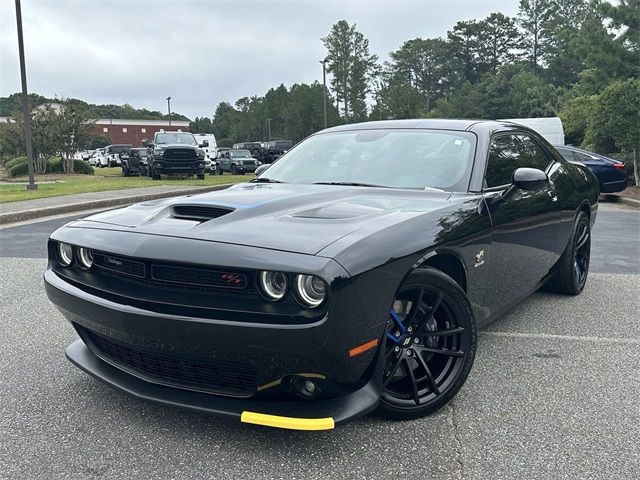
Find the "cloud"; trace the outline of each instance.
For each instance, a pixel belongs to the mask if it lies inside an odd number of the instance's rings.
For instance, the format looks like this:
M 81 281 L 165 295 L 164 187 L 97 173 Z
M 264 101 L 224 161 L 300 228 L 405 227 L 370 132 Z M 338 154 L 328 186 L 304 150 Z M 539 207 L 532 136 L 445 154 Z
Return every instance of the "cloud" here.
M 93 103 L 129 103 L 136 107 L 165 111 L 165 97 L 172 96 L 172 109 L 191 117 L 210 116 L 219 101 L 233 102 L 243 96 L 261 95 L 273 86 L 321 80 L 321 67 L 317 61 L 326 55 L 320 39 L 328 33 L 332 24 L 342 18 L 355 23 L 370 41 L 371 50 L 383 60 L 406 40 L 411 38 L 442 36 L 459 20 L 484 17 L 495 10 L 515 16 L 518 0 L 450 1 L 277 1 L 82 1 L 60 0 L 53 2 L 23 0 L 22 6 L 29 91 L 47 96 L 60 95 L 77 98 Z M 2 1 L 0 5 L 0 96 L 20 91 L 20 83 L 14 2 Z

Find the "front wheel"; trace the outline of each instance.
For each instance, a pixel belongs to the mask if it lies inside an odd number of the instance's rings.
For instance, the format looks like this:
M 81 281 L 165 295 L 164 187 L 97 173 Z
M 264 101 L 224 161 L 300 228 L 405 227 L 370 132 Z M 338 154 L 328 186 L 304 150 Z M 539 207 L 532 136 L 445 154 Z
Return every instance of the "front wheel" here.
M 445 274 L 430 267 L 412 272 L 400 287 L 390 312 L 384 350 L 383 389 L 379 406 L 380 413 L 390 418 L 400 420 L 416 418 L 431 414 L 449 402 L 464 384 L 473 364 L 477 345 L 477 335 L 475 321 L 469 300 L 462 288 Z
M 558 262 L 555 274 L 545 286 L 545 289 L 557 293 L 569 295 L 577 295 L 581 293 L 586 284 L 589 269 L 591 236 L 589 219 L 583 211 L 580 211 L 576 218 L 570 240 L 563 254 Z
M 239 173 L 237 167 L 235 165 L 231 165 L 230 172 L 233 175 L 238 175 Z
M 205 180 L 205 175 L 204 173 L 202 174 L 197 174 L 197 179 L 201 180 Z

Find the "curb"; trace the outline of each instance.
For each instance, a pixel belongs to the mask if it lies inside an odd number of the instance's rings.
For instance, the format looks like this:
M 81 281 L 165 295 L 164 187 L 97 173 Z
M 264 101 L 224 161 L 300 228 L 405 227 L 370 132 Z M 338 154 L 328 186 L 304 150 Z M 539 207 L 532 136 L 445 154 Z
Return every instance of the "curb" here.
M 625 204 L 632 207 L 639 208 L 640 208 L 640 200 L 638 200 L 626 197 L 618 197 L 618 202 L 621 203 Z
M 628 197 L 621 196 L 613 194 L 603 194 L 603 199 L 609 202 L 614 203 L 620 203 L 636 208 L 640 208 L 640 200 L 633 199 Z
M 163 192 L 133 195 L 122 197 L 81 202 L 49 207 L 0 214 L 0 225 L 44 217 L 73 212 L 128 205 L 145 201 L 177 196 L 180 196 L 226 189 L 234 184 L 224 184 L 207 187 L 196 187 L 188 189 L 164 191 Z

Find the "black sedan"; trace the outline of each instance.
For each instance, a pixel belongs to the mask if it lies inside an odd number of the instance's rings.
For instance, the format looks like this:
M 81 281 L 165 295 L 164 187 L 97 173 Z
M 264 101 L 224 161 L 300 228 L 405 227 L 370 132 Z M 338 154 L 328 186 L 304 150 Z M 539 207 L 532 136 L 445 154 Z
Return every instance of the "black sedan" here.
M 67 347 L 67 359 L 94 377 L 139 398 L 261 425 L 308 430 L 325 429 L 375 410 L 393 419 L 409 419 L 432 413 L 447 403 L 463 385 L 473 365 L 477 343 L 477 327 L 492 321 L 540 287 L 574 296 L 584 289 L 589 267 L 591 229 L 597 214 L 598 186 L 586 167 L 568 162 L 536 132 L 508 122 L 453 120 L 407 120 L 344 125 L 313 134 L 256 179 L 224 190 L 200 195 L 153 201 L 90 216 L 62 227 L 51 235 L 45 285 L 49 297 L 76 329 L 80 339 Z
M 584 165 L 595 175 L 598 180 L 600 191 L 602 193 L 613 193 L 622 191 L 626 189 L 628 185 L 628 180 L 624 163 L 595 153 L 572 146 L 567 145 L 565 146 L 556 146 L 556 148 L 561 155 L 570 162 L 576 162 Z

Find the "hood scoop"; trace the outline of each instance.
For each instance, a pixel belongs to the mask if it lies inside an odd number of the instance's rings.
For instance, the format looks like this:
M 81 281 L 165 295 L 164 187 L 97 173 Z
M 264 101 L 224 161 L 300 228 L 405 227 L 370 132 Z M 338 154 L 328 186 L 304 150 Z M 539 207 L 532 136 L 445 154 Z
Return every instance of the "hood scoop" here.
M 234 211 L 234 209 L 232 208 L 217 206 L 213 206 L 194 204 L 178 204 L 170 207 L 171 217 L 178 219 L 193 220 L 203 222 L 217 218 L 218 218 Z

